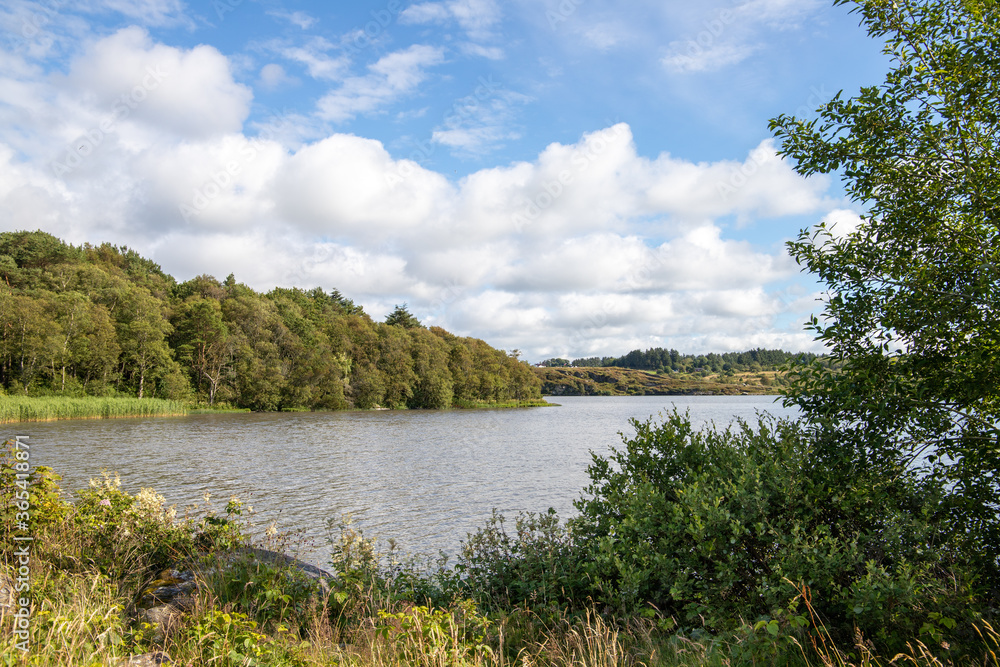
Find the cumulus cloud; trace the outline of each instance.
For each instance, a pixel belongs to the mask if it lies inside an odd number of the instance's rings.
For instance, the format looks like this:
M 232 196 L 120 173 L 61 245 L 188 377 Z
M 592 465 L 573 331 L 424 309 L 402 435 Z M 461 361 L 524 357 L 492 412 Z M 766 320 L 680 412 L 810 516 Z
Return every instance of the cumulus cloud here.
M 126 114 L 122 104 L 129 108 L 128 117 L 188 137 L 201 137 L 240 129 L 248 114 L 252 94 L 249 88 L 234 81 L 229 60 L 213 47 L 201 45 L 187 51 L 153 42 L 146 31 L 137 27 L 129 27 L 98 41 L 74 61 L 66 80 L 67 87 L 95 108 L 112 110 L 119 116 Z

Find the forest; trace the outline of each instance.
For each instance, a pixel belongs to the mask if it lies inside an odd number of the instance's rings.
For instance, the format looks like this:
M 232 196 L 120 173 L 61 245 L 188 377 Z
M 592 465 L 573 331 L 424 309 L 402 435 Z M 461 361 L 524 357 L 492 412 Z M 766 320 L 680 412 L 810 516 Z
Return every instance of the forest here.
M 700 355 L 683 354 L 674 349 L 651 348 L 644 351 L 636 349 L 620 357 L 591 357 L 572 360 L 557 358 L 545 360 L 538 365 L 549 367 L 613 367 L 653 371 L 668 371 L 692 373 L 706 371 L 714 373 L 727 372 L 754 372 L 778 370 L 791 362 L 810 363 L 818 357 L 812 353 L 794 353 L 776 349 L 754 349 L 743 352 L 711 353 Z
M 525 362 L 478 339 L 456 336 L 438 327 L 426 328 L 401 305 L 382 322 L 377 322 L 337 290 L 277 288 L 261 295 L 229 275 L 223 282 L 205 274 L 181 283 L 133 250 L 108 244 L 74 246 L 42 231 L 0 233 L 0 384 L 8 394 L 33 395 L 157 397 L 202 404 L 255 410 L 409 408 L 440 408 L 540 400 L 540 382 Z

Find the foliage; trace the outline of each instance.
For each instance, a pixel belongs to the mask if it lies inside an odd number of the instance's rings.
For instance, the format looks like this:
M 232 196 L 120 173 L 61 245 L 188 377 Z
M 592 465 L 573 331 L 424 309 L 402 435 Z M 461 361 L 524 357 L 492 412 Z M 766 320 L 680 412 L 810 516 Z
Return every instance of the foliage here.
M 223 571 L 216 570 L 208 575 L 208 584 L 216 598 L 217 604 L 245 613 L 263 626 L 276 627 L 281 624 L 288 625 L 308 616 L 308 612 L 322 595 L 322 587 L 319 582 L 303 573 L 287 566 L 265 562 L 250 552 L 235 558 Z M 299 626 L 298 631 L 303 634 L 308 628 Z
M 165 650 L 176 664 L 263 665 L 299 667 L 339 664 L 372 667 L 399 665 L 539 665 L 543 664 L 636 665 L 774 664 L 779 665 L 994 664 L 1000 638 L 984 620 L 971 627 L 947 608 L 948 595 L 939 596 L 906 651 L 892 662 L 880 660 L 860 633 L 838 643 L 837 632 L 826 631 L 827 610 L 806 586 L 787 585 L 788 603 L 750 620 L 731 619 L 735 629 L 711 636 L 690 626 L 677 632 L 669 618 L 648 606 L 633 615 L 613 615 L 605 600 L 611 589 L 594 586 L 586 571 L 592 560 L 585 534 L 561 524 L 553 513 L 519 516 L 509 534 L 499 516 L 471 540 L 457 570 L 423 567 L 397 556 L 393 544 L 385 554 L 348 523 L 335 552 L 336 578 L 331 580 L 327 605 L 322 587 L 289 566 L 234 556 L 232 551 L 210 551 L 199 557 L 193 547 L 200 529 L 239 523 L 249 509 L 234 499 L 227 504 L 225 525 L 207 521 L 214 513 L 178 522 L 157 493 L 147 489 L 133 496 L 123 491 L 110 474 L 84 491 L 72 506 L 58 497 L 58 489 L 48 486 L 39 496 L 39 521 L 32 526 L 32 649 L 26 656 L 14 648 L 12 635 L 0 629 L 0 665 L 124 664 L 130 655 Z M 175 546 L 169 562 L 210 564 L 198 575 L 195 607 L 176 619 L 174 629 L 162 639 L 133 610 L 138 593 L 148 587 L 167 541 Z M 980 642 L 965 653 L 966 663 L 942 658 L 941 642 L 953 642 L 964 627 Z M 638 530 L 650 511 L 627 504 Z M 243 551 L 247 544 L 212 538 L 205 546 L 227 544 Z M 898 627 L 883 606 L 886 630 Z M 659 471 L 657 460 L 637 458 Z M 12 571 L 6 565 L 0 572 L 0 582 Z M 40 480 L 44 470 L 28 470 Z M 696 468 L 697 455 L 685 459 Z M 635 454 L 653 450 L 639 446 Z
M 825 282 L 828 292 L 823 315 L 809 324 L 840 366 L 839 370 L 813 366 L 802 369 L 789 396 L 811 422 L 837 429 L 841 446 L 853 448 L 860 464 L 882 468 L 908 464 L 938 479 L 949 490 L 937 509 L 936 524 L 950 538 L 964 541 L 963 553 L 980 555 L 983 574 L 995 588 L 1000 557 L 1000 329 L 1000 229 L 997 212 L 1000 172 L 997 168 L 1000 128 L 1000 14 L 994 2 L 945 0 L 864 0 L 850 3 L 871 35 L 885 40 L 892 67 L 883 84 L 864 88 L 853 98 L 836 97 L 819 109 L 819 117 L 809 122 L 781 115 L 771 122 L 782 149 L 800 174 L 840 173 L 848 196 L 867 210 L 859 227 L 847 234 L 822 225 L 814 232 L 805 231 L 789 248 L 798 262 Z
M 143 489 L 134 496 L 121 489 L 120 479 L 105 472 L 101 481 L 91 480 L 89 487 L 78 492 L 79 498 L 73 505 L 68 518 L 77 537 L 72 549 L 59 554 L 60 558 L 90 566 L 114 579 L 124 579 L 127 572 L 142 579 L 191 554 L 193 550 L 192 536 L 186 524 L 176 520 L 175 508 L 165 506 L 164 498 L 150 489 Z M 137 588 L 141 582 L 137 579 L 128 583 Z
M 463 545 L 456 568 L 469 592 L 490 609 L 512 609 L 520 606 L 532 608 L 536 613 L 559 614 L 568 602 L 586 600 L 588 590 L 580 549 L 552 509 L 543 514 L 521 513 L 515 519 L 512 534 L 507 531 L 504 516 L 495 511 L 486 525 L 473 533 Z
M 817 355 L 810 353 L 792 353 L 776 349 L 772 350 L 757 348 L 743 352 L 711 353 L 700 355 L 684 355 L 674 349 L 651 348 L 644 350 L 636 349 L 620 357 L 594 357 L 571 360 L 560 358 L 549 359 L 538 364 L 544 367 L 612 367 L 654 371 L 695 372 L 705 369 L 714 372 L 729 370 L 743 372 L 769 370 L 778 370 L 792 361 L 807 362 L 817 359 Z
M 658 375 L 645 371 L 612 367 L 602 368 L 581 368 L 549 367 L 532 369 L 542 382 L 542 394 L 557 396 L 566 395 L 604 395 L 609 396 L 640 395 L 699 395 L 703 394 L 730 395 L 751 393 L 760 394 L 774 394 L 772 384 L 782 380 L 777 377 L 773 379 L 762 373 L 749 377 L 733 378 L 731 382 L 723 382 L 721 378 L 679 377 L 675 375 Z
M 457 667 L 481 663 L 482 657 L 491 655 L 492 649 L 485 643 L 490 622 L 477 611 L 474 603 L 469 600 L 457 601 L 450 609 L 431 609 L 425 606 L 411 606 L 403 611 L 392 613 L 381 609 L 378 614 L 380 624 L 376 629 L 383 638 L 390 640 L 407 665 L 417 665 Z
M 396 305 L 392 313 L 387 316 L 385 320 L 386 325 L 397 326 L 408 329 L 420 327 L 422 326 L 418 319 L 407 309 L 407 303 L 402 305 Z
M 230 276 L 223 283 L 205 274 L 180 284 L 131 250 L 107 245 L 76 248 L 42 232 L 7 232 L 0 235 L 0 384 L 7 392 L 35 396 L 54 394 L 76 397 L 149 397 L 261 410 L 374 408 L 378 407 L 447 408 L 456 403 L 494 403 L 540 399 L 539 384 L 527 365 L 475 339 L 456 337 L 439 328 L 425 329 L 403 304 L 382 323 L 374 323 L 363 310 L 336 290 L 281 288 L 260 295 Z
M 689 420 L 675 412 L 661 424 L 635 422 L 636 434 L 606 459 L 596 455 L 589 471 L 592 483 L 577 506 L 581 514 L 571 526 L 582 553 L 595 598 L 628 616 L 649 606 L 689 627 L 702 626 L 713 631 L 732 630 L 740 617 L 752 622 L 787 607 L 803 581 L 809 585 L 832 633 L 849 640 L 855 628 L 895 650 L 901 637 L 916 636 L 932 612 L 967 621 L 975 620 L 975 572 L 964 566 L 954 542 L 942 542 L 934 514 L 937 501 L 945 492 L 934 479 L 898 473 L 894 477 L 831 460 L 826 454 L 831 448 L 817 443 L 818 436 L 793 422 L 763 418 L 753 427 L 743 422 L 726 430 L 693 430 Z
M 46 466 L 33 466 L 29 465 L 30 449 L 26 449 L 13 438 L 3 442 L 0 457 L 0 547 L 6 564 L 12 565 L 15 547 L 14 534 L 32 535 L 50 525 L 58 523 L 64 519 L 69 509 L 60 496 L 59 482 L 62 478 Z
M 259 631 L 257 624 L 244 613 L 210 610 L 184 627 L 181 641 L 190 642 L 195 648 L 195 655 L 200 664 L 229 665 L 236 667 L 269 665 L 274 652 L 267 637 Z

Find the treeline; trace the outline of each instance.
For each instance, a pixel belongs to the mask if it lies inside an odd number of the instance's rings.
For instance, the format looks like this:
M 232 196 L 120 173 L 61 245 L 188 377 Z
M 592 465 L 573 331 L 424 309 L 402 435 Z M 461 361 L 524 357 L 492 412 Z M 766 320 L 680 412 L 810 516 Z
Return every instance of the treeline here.
M 0 382 L 8 393 L 156 397 L 261 410 L 370 408 L 377 407 L 440 408 L 458 405 L 540 399 L 539 381 L 526 363 L 477 339 L 457 337 L 438 327 L 425 328 L 403 306 L 379 324 L 337 291 L 277 288 L 263 295 L 236 281 L 232 274 L 223 282 L 205 275 L 180 283 L 133 250 L 109 245 L 75 247 L 41 231 L 0 233 Z
M 702 355 L 684 355 L 673 349 L 651 348 L 644 351 L 636 349 L 621 357 L 593 357 L 570 360 L 559 358 L 549 359 L 538 364 L 545 367 L 614 367 L 653 371 L 668 371 L 692 373 L 707 371 L 714 373 L 727 372 L 749 372 L 772 371 L 780 369 L 791 361 L 810 362 L 818 357 L 812 353 L 792 353 L 777 349 L 771 350 L 759 348 L 743 352 L 713 353 Z

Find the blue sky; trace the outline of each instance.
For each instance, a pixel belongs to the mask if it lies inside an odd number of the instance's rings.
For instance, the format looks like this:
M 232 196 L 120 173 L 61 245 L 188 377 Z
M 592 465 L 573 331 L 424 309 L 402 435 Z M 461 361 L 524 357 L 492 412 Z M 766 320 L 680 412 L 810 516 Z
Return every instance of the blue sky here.
M 660 346 L 693 353 L 767 347 L 818 349 L 800 325 L 818 306 L 818 287 L 785 254 L 782 243 L 822 219 L 849 230 L 859 211 L 843 198 L 836 177 L 802 179 L 776 156 L 766 121 L 779 113 L 806 115 L 833 94 L 880 82 L 888 63 L 846 8 L 811 0 L 602 1 L 598 0 L 466 0 L 329 3 L 240 0 L 108 0 L 11 2 L 0 7 L 0 228 L 42 229 L 75 243 L 108 241 L 140 250 L 181 281 L 203 273 L 236 278 L 262 291 L 278 285 L 339 289 L 379 319 L 404 301 L 422 321 L 522 352 L 527 359 L 623 354 L 631 349 Z

